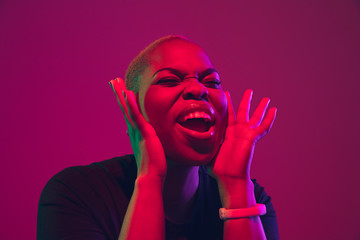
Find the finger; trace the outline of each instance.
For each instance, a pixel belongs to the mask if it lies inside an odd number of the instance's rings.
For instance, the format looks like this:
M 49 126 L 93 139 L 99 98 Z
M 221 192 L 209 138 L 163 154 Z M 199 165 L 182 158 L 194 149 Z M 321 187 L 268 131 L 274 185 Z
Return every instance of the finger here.
M 123 112 L 124 113 L 127 108 L 126 106 L 124 97 L 122 97 L 124 89 L 125 88 L 122 88 L 121 84 L 118 80 L 118 78 L 114 79 L 116 80 L 111 80 L 109 83 L 113 90 L 116 96 L 121 109 Z
M 240 103 L 237 115 L 237 121 L 241 123 L 247 123 L 249 120 L 249 114 L 250 104 L 253 93 L 254 92 L 250 89 L 249 89 L 247 90 L 246 90 Z
M 270 130 L 273 124 L 276 117 L 277 109 L 278 108 L 273 107 L 271 108 L 270 108 L 264 120 L 261 125 L 257 128 L 257 130 L 259 134 L 259 139 L 267 134 Z
M 250 126 L 257 127 L 259 126 L 265 114 L 266 109 L 269 103 L 270 103 L 270 99 L 268 98 L 263 98 L 262 100 L 253 114 L 249 122 Z
M 232 102 L 230 94 L 227 90 L 225 93 L 226 94 L 228 109 L 227 107 L 228 111 L 228 126 L 234 125 L 236 120 L 235 117 L 235 113 L 234 111 Z
M 122 80 L 118 78 L 114 79 L 116 80 L 111 80 L 109 83 L 113 90 L 115 94 L 118 101 L 118 103 L 125 118 L 126 122 L 130 124 L 131 125 L 133 125 L 133 123 L 129 115 L 128 109 L 126 103 L 124 96 L 124 90 L 126 90 L 127 89 L 123 88 L 124 85 Z
M 126 100 L 130 115 L 131 119 L 133 120 L 135 127 L 139 130 L 141 135 L 145 138 L 149 137 L 154 133 L 150 127 L 149 129 L 149 124 L 144 117 L 140 111 L 137 104 L 135 99 L 135 95 L 133 91 L 127 90 L 126 93 Z
M 120 78 L 116 78 L 115 80 L 120 83 L 121 89 L 124 89 L 125 91 L 126 87 L 124 80 Z

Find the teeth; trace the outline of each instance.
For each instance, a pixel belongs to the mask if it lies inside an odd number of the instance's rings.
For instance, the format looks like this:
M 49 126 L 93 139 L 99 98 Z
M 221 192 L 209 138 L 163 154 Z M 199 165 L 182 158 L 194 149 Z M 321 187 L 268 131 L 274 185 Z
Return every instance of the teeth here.
M 211 117 L 207 114 L 204 112 L 192 112 L 194 113 L 190 113 L 186 115 L 183 119 L 183 121 L 185 121 L 189 119 L 200 118 L 202 118 L 206 120 L 206 121 L 210 121 L 211 119 Z

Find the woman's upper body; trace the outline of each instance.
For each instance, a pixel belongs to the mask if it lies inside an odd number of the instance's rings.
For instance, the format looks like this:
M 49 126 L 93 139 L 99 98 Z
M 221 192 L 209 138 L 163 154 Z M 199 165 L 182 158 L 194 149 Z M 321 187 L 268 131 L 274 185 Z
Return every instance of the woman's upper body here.
M 186 223 L 194 212 L 200 181 L 199 166 L 205 167 L 217 184 L 217 188 L 222 207 L 230 209 L 247 208 L 255 206 L 254 184 L 250 178 L 250 169 L 255 143 L 269 131 L 276 115 L 276 109 L 272 107 L 264 118 L 269 101 L 268 97 L 263 99 L 249 120 L 249 112 L 252 90 L 246 90 L 237 113 L 234 111 L 229 93 L 222 90 L 220 77 L 203 49 L 186 38 L 179 36 L 168 36 L 153 42 L 137 56 L 129 66 L 126 76 L 126 87 L 122 79 L 118 78 L 110 82 L 126 120 L 129 135 L 137 166 L 137 172 L 133 190 L 121 227 L 119 239 L 165 239 L 166 219 L 179 225 Z M 255 216 L 224 221 L 223 226 L 223 239 L 265 239 L 264 229 L 259 216 Z

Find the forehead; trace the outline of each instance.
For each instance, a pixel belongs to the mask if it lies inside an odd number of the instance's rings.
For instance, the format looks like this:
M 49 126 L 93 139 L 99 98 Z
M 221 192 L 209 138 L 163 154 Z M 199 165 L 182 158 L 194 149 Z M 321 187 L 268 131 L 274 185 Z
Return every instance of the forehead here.
M 174 40 L 167 42 L 163 43 L 152 51 L 149 56 L 150 61 L 150 65 L 151 71 L 156 71 L 161 68 L 167 67 L 171 67 L 183 71 L 191 73 L 204 70 L 204 69 L 212 67 L 212 65 L 206 53 L 197 45 L 193 43 L 181 40 Z

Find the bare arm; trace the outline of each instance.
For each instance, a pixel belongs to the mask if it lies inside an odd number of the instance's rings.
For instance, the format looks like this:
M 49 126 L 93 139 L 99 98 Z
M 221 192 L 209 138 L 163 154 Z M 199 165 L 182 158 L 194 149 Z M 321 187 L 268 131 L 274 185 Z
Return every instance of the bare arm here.
M 256 203 L 254 193 L 254 186 L 250 178 L 250 169 L 255 143 L 269 131 L 275 118 L 276 112 L 276 108 L 271 108 L 263 121 L 266 109 L 270 101 L 267 97 L 263 99 L 249 121 L 249 112 L 252 90 L 247 90 L 244 95 L 239 107 L 238 113 L 236 117 L 234 112 L 229 94 L 227 92 L 228 106 L 228 124 L 224 141 L 215 160 L 212 170 L 218 183 L 221 200 L 224 208 L 233 209 L 253 207 Z M 266 239 L 262 224 L 259 217 L 244 218 L 228 220 L 224 222 L 224 240 L 241 239 Z
M 221 195 L 223 207 L 227 209 L 232 209 L 247 208 L 255 206 L 256 203 L 254 193 L 254 185 L 250 179 L 246 180 L 239 180 L 229 179 L 228 184 L 231 180 L 231 183 L 227 185 L 228 190 L 225 194 L 226 189 L 222 191 Z M 243 239 L 266 239 L 263 227 L 259 216 L 251 217 L 235 219 L 227 220 L 224 223 L 224 240 Z M 225 188 L 223 184 L 220 188 Z
M 163 202 L 162 191 L 166 173 L 166 164 L 165 155 L 160 141 L 151 125 L 143 117 L 136 104 L 134 92 L 126 90 L 122 79 L 117 79 L 109 81 L 116 95 L 127 124 L 131 143 L 138 167 L 138 173 L 133 194 L 130 201 L 121 230 L 119 240 L 138 240 L 149 239 L 160 240 L 165 239 L 165 222 Z
M 137 178 L 134 191 L 125 216 L 124 222 L 121 229 L 119 240 L 130 239 L 165 239 L 165 228 L 162 192 L 162 180 L 158 178 L 154 178 L 152 179 L 144 177 L 145 178 Z

